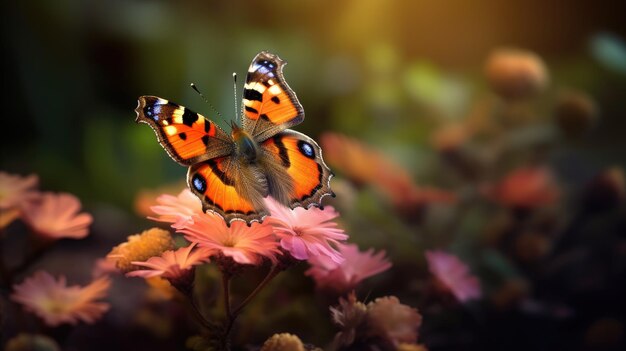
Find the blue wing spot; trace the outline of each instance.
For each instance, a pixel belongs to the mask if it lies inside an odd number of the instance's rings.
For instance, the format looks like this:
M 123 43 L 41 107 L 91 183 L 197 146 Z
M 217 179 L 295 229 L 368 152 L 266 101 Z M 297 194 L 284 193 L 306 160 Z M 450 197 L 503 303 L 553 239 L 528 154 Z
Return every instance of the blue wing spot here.
M 302 140 L 298 141 L 298 147 L 301 153 L 305 156 L 312 159 L 315 158 L 315 152 L 313 146 L 309 143 Z
M 160 107 L 156 106 L 146 106 L 144 109 L 144 114 L 149 118 L 154 119 L 152 120 L 157 121 L 159 120 L 159 116 L 158 115 L 160 112 Z
M 203 177 L 198 174 L 195 174 L 192 178 L 192 185 L 194 189 L 203 194 L 206 190 L 206 181 Z
M 275 67 L 275 65 L 271 62 L 267 60 L 261 60 L 263 61 L 258 61 L 254 63 L 253 67 L 253 71 L 257 71 L 262 74 L 267 75 L 270 77 L 275 77 L 274 73 L 272 71 Z

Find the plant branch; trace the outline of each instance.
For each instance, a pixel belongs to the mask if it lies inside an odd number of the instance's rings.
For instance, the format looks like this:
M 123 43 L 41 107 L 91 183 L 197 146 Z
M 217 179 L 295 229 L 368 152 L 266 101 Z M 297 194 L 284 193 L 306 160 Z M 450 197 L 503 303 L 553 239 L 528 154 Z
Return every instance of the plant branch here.
M 227 319 L 231 319 L 232 314 L 231 311 L 230 295 L 231 275 L 223 271 L 222 275 L 223 295 L 226 314 Z
M 248 303 L 279 273 L 283 270 L 277 265 L 273 265 L 268 273 L 265 277 L 253 291 L 246 298 L 232 313 L 233 319 L 237 317 L 237 316 Z
M 275 276 L 283 270 L 277 265 L 273 265 L 270 270 L 265 277 L 259 284 L 245 299 L 240 305 L 231 312 L 230 309 L 229 303 L 226 304 L 227 308 L 227 321 L 223 333 L 223 337 L 222 342 L 226 344 L 224 344 L 224 349 L 228 349 L 228 341 L 230 333 L 235 322 L 238 316 L 246 305 L 272 280 Z M 226 282 L 225 287 L 225 292 L 228 291 L 227 284 Z
M 193 295 L 191 292 L 187 292 L 181 291 L 183 296 L 185 297 L 185 301 L 188 308 L 192 313 L 193 316 L 200 325 L 205 329 L 210 332 L 216 332 L 219 330 L 218 326 L 206 319 L 202 314 L 193 297 Z

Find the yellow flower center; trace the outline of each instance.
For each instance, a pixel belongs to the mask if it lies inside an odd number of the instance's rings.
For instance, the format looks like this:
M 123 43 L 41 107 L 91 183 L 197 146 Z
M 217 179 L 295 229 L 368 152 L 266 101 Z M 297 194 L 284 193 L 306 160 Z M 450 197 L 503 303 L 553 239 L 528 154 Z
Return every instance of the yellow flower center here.
M 40 306 L 46 313 L 53 315 L 59 315 L 65 313 L 68 309 L 68 304 L 61 299 L 57 299 L 53 297 L 49 297 L 41 301 Z

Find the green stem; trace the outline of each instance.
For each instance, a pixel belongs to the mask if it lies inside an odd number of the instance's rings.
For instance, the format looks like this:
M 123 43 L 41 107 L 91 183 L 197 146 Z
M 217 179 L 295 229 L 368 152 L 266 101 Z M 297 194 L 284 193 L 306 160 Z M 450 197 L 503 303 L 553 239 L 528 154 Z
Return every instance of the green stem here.
M 265 277 L 259 284 L 244 300 L 240 305 L 229 313 L 230 307 L 227 307 L 227 322 L 224 329 L 222 342 L 223 344 L 223 349 L 228 350 L 229 348 L 229 336 L 235 321 L 243 309 L 276 275 L 283 270 L 277 265 L 273 265 L 270 270 Z M 228 290 L 225 286 L 225 292 Z
M 220 329 L 216 325 L 212 323 L 203 316 L 193 297 L 193 294 L 190 292 L 183 292 L 183 296 L 185 297 L 185 301 L 188 308 L 192 313 L 193 316 L 200 325 L 207 331 L 213 333 L 217 332 Z
M 230 292 L 231 279 L 231 275 L 227 273 L 223 273 L 222 275 L 223 295 L 226 314 L 227 319 L 230 319 L 232 314 L 231 313 Z
M 233 319 L 237 317 L 237 316 L 241 311 L 260 291 L 277 275 L 282 271 L 277 265 L 273 265 L 268 273 L 263 280 L 259 284 L 248 296 L 232 313 Z

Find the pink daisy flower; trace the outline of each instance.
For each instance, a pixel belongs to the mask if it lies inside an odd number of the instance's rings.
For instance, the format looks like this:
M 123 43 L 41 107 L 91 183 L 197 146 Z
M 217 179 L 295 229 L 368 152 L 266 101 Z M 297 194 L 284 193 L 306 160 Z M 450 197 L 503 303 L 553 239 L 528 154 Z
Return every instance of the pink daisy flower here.
M 189 189 L 185 188 L 178 196 L 174 196 L 166 194 L 160 195 L 156 200 L 159 205 L 149 207 L 151 210 L 159 216 L 155 217 L 147 217 L 157 221 L 171 223 L 173 228 L 180 228 L 185 222 L 190 220 L 193 215 L 198 214 L 203 214 L 201 201 L 197 196 L 192 193 Z
M 152 257 L 145 261 L 134 261 L 131 263 L 137 266 L 146 267 L 147 269 L 131 271 L 125 275 L 129 276 L 148 278 L 159 276 L 169 279 L 177 279 L 182 277 L 195 266 L 209 261 L 210 250 L 204 249 L 194 249 L 196 242 L 190 245 L 176 250 L 168 250 L 159 256 Z
M 57 326 L 64 323 L 75 324 L 79 321 L 91 324 L 101 317 L 110 307 L 107 303 L 95 301 L 106 296 L 111 280 L 105 277 L 97 279 L 87 286 L 66 286 L 66 277 L 62 276 L 57 280 L 47 272 L 39 271 L 31 277 L 25 279 L 23 283 L 14 285 L 14 292 L 11 296 L 11 299 L 23 305 L 26 310 L 31 312 L 43 319 L 47 326 Z
M 318 256 L 312 257 L 308 260 L 312 267 L 304 273 L 307 275 L 312 276 L 319 288 L 328 288 L 340 292 L 348 291 L 354 288 L 363 280 L 367 278 L 380 273 L 390 268 L 392 264 L 384 257 L 386 252 L 382 251 L 376 253 L 371 249 L 361 252 L 356 244 L 338 245 L 340 253 L 346 259 L 341 263 L 337 263 L 325 256 Z
M 0 210 L 4 211 L 18 206 L 26 200 L 33 196 L 36 192 L 35 188 L 38 184 L 38 177 L 35 175 L 30 175 L 26 177 L 22 177 L 18 175 L 14 175 L 4 172 L 0 172 Z
M 260 224 L 256 223 L 249 227 L 244 222 L 238 221 L 233 222 L 229 228 L 220 216 L 208 213 L 209 214 L 193 215 L 191 220 L 184 223 L 178 231 L 184 233 L 186 239 L 194 243 L 197 243 L 200 248 L 205 248 L 232 258 L 236 262 L 240 264 L 251 264 L 255 265 L 260 263 L 263 256 L 275 262 L 277 257 L 275 256 L 281 252 L 277 249 L 278 244 L 272 230 L 271 226 L 267 224 Z
M 330 221 L 340 215 L 330 205 L 323 210 L 316 208 L 306 209 L 299 207 L 292 210 L 280 204 L 269 196 L 265 203 L 271 214 L 265 221 L 274 227 L 274 231 L 280 240 L 281 247 L 290 252 L 293 257 L 299 260 L 305 260 L 320 255 L 325 256 L 337 263 L 342 263 L 344 259 L 340 252 L 330 244 L 337 245 L 349 238 L 342 229 L 337 228 L 337 223 Z
M 77 239 L 84 238 L 88 233 L 88 228 L 92 221 L 92 215 L 85 213 L 79 213 L 81 205 L 80 200 L 76 197 L 67 193 L 42 193 L 34 199 L 25 203 L 22 205 L 23 215 L 23 220 L 40 236 L 51 239 L 70 238 Z
M 442 288 L 452 293 L 458 301 L 463 302 L 481 297 L 481 290 L 478 278 L 470 274 L 468 266 L 455 256 L 441 251 L 425 251 L 426 258 L 428 265 L 430 271 Z

